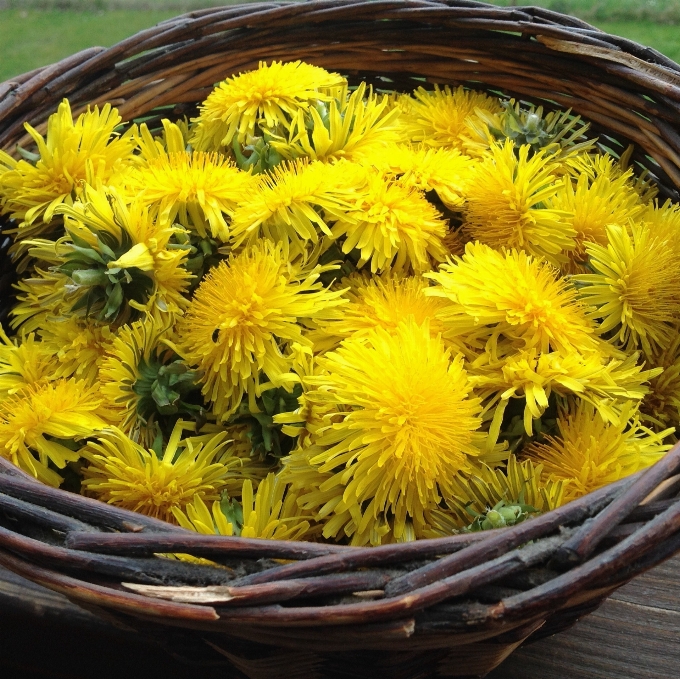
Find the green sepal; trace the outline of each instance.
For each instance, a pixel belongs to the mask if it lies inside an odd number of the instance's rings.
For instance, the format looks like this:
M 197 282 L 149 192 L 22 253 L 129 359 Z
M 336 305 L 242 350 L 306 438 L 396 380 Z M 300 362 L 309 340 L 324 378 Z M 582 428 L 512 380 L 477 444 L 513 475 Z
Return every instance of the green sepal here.
M 302 385 L 296 384 L 290 392 L 281 387 L 270 389 L 255 399 L 257 410 L 251 411 L 246 395 L 235 414 L 229 420 L 229 424 L 248 424 L 248 431 L 247 435 L 251 442 L 252 448 L 251 456 L 259 455 L 262 459 L 268 456 L 280 458 L 288 454 L 293 446 L 294 440 L 282 433 L 282 425 L 275 423 L 274 416 L 283 413 L 295 411 L 299 406 L 299 398 L 302 393 Z
M 230 498 L 226 490 L 222 495 L 220 502 L 220 509 L 233 528 L 233 534 L 240 537 L 243 524 L 243 509 L 241 504 L 236 499 Z

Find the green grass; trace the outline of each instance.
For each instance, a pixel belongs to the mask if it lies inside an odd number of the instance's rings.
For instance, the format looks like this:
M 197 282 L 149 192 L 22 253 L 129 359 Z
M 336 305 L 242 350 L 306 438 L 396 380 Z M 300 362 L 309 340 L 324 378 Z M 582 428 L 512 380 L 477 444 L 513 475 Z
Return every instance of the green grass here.
M 627 22 L 648 21 L 660 23 L 680 23 L 680 0 L 514 0 L 486 0 L 493 4 L 504 6 L 531 5 L 540 6 L 560 12 L 577 16 L 597 25 L 603 22 Z
M 648 22 L 635 23 L 631 22 L 598 22 L 597 27 L 608 33 L 625 37 L 647 46 L 654 48 L 675 61 L 680 63 L 680 27 L 675 25 L 664 25 Z
M 0 82 L 20 73 L 57 61 L 78 51 L 94 45 L 109 46 L 141 30 L 181 12 L 177 9 L 96 11 L 85 12 L 50 10 L 38 10 L 0 9 Z M 680 63 L 680 26 L 649 21 L 592 21 L 607 32 L 624 36 L 653 47 Z M 626 0 L 543 0 L 533 4 L 556 7 L 560 3 L 569 5 L 574 11 L 587 5 L 594 11 L 599 6 L 611 9 L 615 5 L 623 9 L 632 4 Z M 145 0 L 149 5 L 161 7 L 169 2 L 178 2 L 177 7 L 189 7 L 194 3 L 209 4 L 210 0 Z M 657 9 L 667 11 L 673 5 L 680 7 L 680 0 L 657 0 Z M 640 0 L 633 3 L 639 6 L 651 6 L 649 0 Z M 497 0 L 496 4 L 513 4 L 506 0 Z M 118 0 L 122 2 L 134 2 L 138 0 Z
M 0 10 L 0 82 L 18 74 L 52 63 L 91 46 L 110 46 L 131 35 L 158 22 L 176 15 L 175 11 L 117 11 L 101 13 L 89 12 Z

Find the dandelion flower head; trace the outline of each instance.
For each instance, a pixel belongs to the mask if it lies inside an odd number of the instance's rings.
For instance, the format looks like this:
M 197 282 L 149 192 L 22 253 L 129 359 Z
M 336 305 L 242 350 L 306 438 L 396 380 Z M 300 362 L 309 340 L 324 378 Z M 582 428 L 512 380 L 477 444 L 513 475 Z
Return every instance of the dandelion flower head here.
M 29 386 L 0 402 L 0 455 L 47 484 L 58 487 L 63 479 L 48 464 L 52 463 L 59 469 L 63 469 L 67 463 L 77 461 L 81 455 L 65 445 L 63 440 L 83 439 L 104 428 L 107 424 L 98 414 L 101 403 L 96 389 L 80 381 L 61 379 Z
M 560 188 L 555 176 L 559 166 L 540 151 L 529 157 L 530 146 L 526 145 L 520 147 L 517 154 L 513 142 L 507 141 L 502 145 L 494 145 L 482 161 L 475 165 L 468 181 L 464 227 L 470 239 L 478 240 L 495 248 L 516 248 L 525 250 L 531 255 L 544 257 L 557 265 L 567 257 L 563 253 L 574 249 L 576 232 L 567 219 L 568 214 L 547 207 Z
M 448 225 L 436 208 L 416 189 L 405 185 L 383 173 L 369 173 L 364 187 L 357 192 L 352 209 L 335 222 L 331 230 L 333 238 L 341 242 L 342 251 L 346 254 L 355 249 L 359 255 L 359 267 L 370 262 L 370 272 L 376 273 L 388 270 L 419 273 L 431 270 L 434 263 L 443 261 L 446 255 L 443 240 L 447 233 Z
M 535 347 L 546 353 L 550 348 L 568 351 L 575 349 L 585 350 L 596 348 L 595 325 L 586 317 L 587 308 L 577 300 L 577 291 L 566 282 L 550 264 L 518 250 L 497 251 L 482 243 L 468 243 L 464 255 L 440 266 L 439 272 L 424 274 L 438 284 L 426 290 L 424 294 L 447 298 L 451 304 L 438 315 L 452 331 L 469 330 L 470 324 L 489 327 L 489 335 L 499 332 L 530 347 Z
M 159 422 L 165 416 L 197 416 L 201 411 L 202 399 L 196 397 L 198 390 L 198 375 L 182 362 L 163 341 L 171 337 L 170 327 L 162 325 L 150 318 L 144 318 L 121 329 L 110 344 L 101 364 L 99 375 L 102 395 L 111 414 L 112 419 L 130 438 L 146 447 L 150 447 L 157 436 L 162 433 Z
M 442 147 L 433 148 L 422 145 L 413 147 L 401 144 L 392 144 L 367 155 L 363 161 L 366 165 L 373 165 L 399 178 L 401 184 L 418 189 L 424 192 L 434 191 L 445 206 L 451 210 L 459 210 L 464 206 L 468 179 L 475 161 L 455 150 Z
M 217 86 L 200 107 L 200 113 L 195 122 L 191 143 L 197 151 L 217 151 L 224 147 L 230 147 L 235 137 L 241 143 L 248 135 L 256 136 L 258 124 L 266 129 L 274 129 L 279 125 L 287 129 L 298 110 L 306 110 L 316 102 L 330 100 L 334 89 L 345 85 L 345 80 L 340 75 L 300 61 L 285 63 L 275 61 L 268 65 L 262 61 L 258 69 L 230 77 Z
M 463 138 L 466 131 L 466 119 L 474 114 L 477 108 L 494 113 L 500 113 L 502 109 L 498 100 L 483 93 L 467 90 L 461 86 L 453 90 L 447 86 L 442 89 L 437 86 L 431 92 L 421 87 L 416 90 L 411 98 L 400 104 L 405 110 L 403 117 L 405 126 L 413 141 L 422 142 L 430 146 L 463 149 Z
M 390 107 L 387 95 L 380 97 L 369 89 L 367 95 L 365 82 L 348 96 L 346 85 L 341 88 L 337 97 L 333 97 L 329 102 L 319 102 L 307 110 L 299 109 L 291 125 L 287 139 L 274 137 L 273 147 L 285 158 L 306 157 L 315 160 L 330 161 L 342 159 L 357 161 L 369 154 L 378 153 L 390 143 L 402 141 L 402 127 L 399 123 L 400 109 Z
M 6 172 L 0 174 L 0 203 L 2 210 L 20 222 L 19 238 L 33 236 L 46 229 L 45 224 L 50 222 L 58 205 L 70 202 L 73 191 L 78 189 L 80 182 L 86 180 L 92 183 L 108 181 L 131 157 L 136 143 L 136 131 L 134 127 L 120 137 L 115 131 L 122 121 L 118 111 L 108 104 L 83 113 L 74 121 L 69 103 L 65 98 L 48 120 L 46 138 L 42 137 L 34 128 L 26 124 L 27 131 L 37 145 L 38 158 L 35 165 L 21 159 Z M 35 223 L 41 216 L 43 224 Z
M 310 333 L 316 351 L 322 352 L 335 347 L 342 340 L 351 337 L 355 338 L 362 337 L 379 327 L 391 332 L 395 331 L 398 325 L 407 318 L 412 317 L 419 326 L 427 322 L 433 337 L 444 332 L 444 325 L 437 319 L 437 312 L 446 307 L 447 303 L 444 299 L 425 295 L 423 291 L 429 287 L 428 281 L 420 276 L 404 276 L 388 273 L 378 277 L 355 274 L 341 281 L 341 287 L 347 289 L 345 296 L 349 301 L 342 309 L 342 314 L 340 318 L 319 323 L 319 329 Z
M 225 243 L 230 239 L 228 221 L 236 208 L 237 203 L 254 188 L 254 179 L 251 174 L 241 171 L 227 158 L 217 153 L 191 152 L 180 151 L 158 155 L 143 165 L 131 168 L 125 175 L 123 181 L 125 192 L 132 196 L 139 196 L 143 203 L 153 208 L 159 222 L 173 224 L 177 219 L 185 228 L 194 230 L 203 238 L 211 236 Z
M 573 277 L 580 285 L 580 298 L 597 309 L 590 316 L 601 320 L 600 333 L 614 332 L 615 341 L 629 350 L 642 349 L 646 355 L 651 355 L 654 349 L 668 345 L 677 331 L 676 325 L 680 317 L 680 254 L 664 240 L 657 238 L 645 225 L 633 224 L 630 231 L 621 225 L 607 226 L 608 244 L 604 246 L 593 243 L 586 244 L 590 268 L 594 272 Z
M 335 412 L 317 432 L 313 446 L 307 449 L 311 465 L 328 478 L 318 488 L 333 495 L 331 516 L 324 525 L 324 537 L 350 536 L 353 544 L 364 544 L 370 540 L 371 525 L 380 518 L 393 520 L 395 539 L 404 539 L 408 523 L 424 525 L 423 510 L 439 502 L 442 494 L 450 490 L 451 479 L 460 471 L 469 469 L 471 459 L 481 454 L 474 442 L 474 432 L 481 426 L 479 401 L 472 396 L 461 358 L 453 360 L 439 338 L 433 338 L 427 325 L 418 326 L 411 318 L 390 333 L 380 327 L 361 338 L 347 340 L 336 350 L 318 359 L 322 374 L 308 380 L 313 386 L 306 394 L 306 399 L 335 407 Z
M 216 434 L 208 439 L 196 443 L 190 438 L 182 440 L 182 432 L 194 424 L 178 421 L 162 455 L 158 456 L 153 450 L 148 450 L 133 441 L 119 429 L 109 427 L 100 433 L 80 451 L 88 464 L 84 469 L 83 485 L 86 493 L 107 503 L 175 523 L 173 508 L 185 509 L 198 496 L 205 502 L 219 500 L 231 469 L 241 465 L 237 458 L 224 458 L 226 433 Z
M 440 537 L 451 534 L 452 530 L 460 529 L 470 524 L 475 515 L 482 515 L 501 502 L 511 506 L 526 505 L 539 512 L 549 511 L 563 505 L 565 481 L 548 479 L 541 464 L 536 464 L 530 459 L 519 461 L 515 455 L 510 455 L 506 468 L 492 468 L 485 464 L 477 465 L 471 472 L 457 476 L 453 481 L 454 493 L 446 498 L 447 510 L 437 509 L 428 511 L 427 516 L 431 526 L 426 532 L 426 537 Z
M 217 417 L 226 417 L 236 409 L 246 391 L 259 396 L 261 374 L 278 387 L 292 367 L 293 357 L 285 350 L 288 343 L 311 344 L 302 334 L 302 324 L 314 320 L 334 317 L 337 313 L 336 307 L 344 302 L 341 291 L 332 292 L 324 288 L 318 280 L 320 269 L 304 272 L 286 261 L 282 249 L 263 240 L 258 245 L 248 249 L 213 268 L 200 284 L 186 313 L 177 326 L 177 345 L 179 354 L 190 364 L 203 371 L 203 395 L 213 403 Z
M 631 171 L 619 174 L 614 180 L 606 174 L 598 175 L 591 179 L 585 171 L 575 179 L 569 176 L 564 177 L 558 191 L 550 202 L 551 207 L 565 214 L 565 220 L 572 226 L 576 233 L 576 249 L 568 255 L 574 265 L 582 270 L 588 259 L 584 243 L 590 242 L 605 246 L 608 242 L 607 226 L 614 224 L 625 226 L 632 220 L 638 218 L 645 208 L 638 194 L 630 184 Z
M 543 465 L 544 473 L 551 478 L 565 482 L 565 500 L 570 501 L 649 466 L 661 458 L 671 446 L 662 442 L 671 430 L 655 433 L 640 424 L 634 408 L 629 404 L 626 414 L 616 424 L 605 421 L 591 404 L 581 401 L 576 407 L 561 414 L 558 420 L 559 435 L 547 437 L 546 443 L 532 443 L 524 452 L 528 457 Z
M 236 247 L 246 244 L 255 244 L 261 237 L 282 245 L 290 259 L 307 257 L 309 248 L 314 247 L 322 238 L 331 236 L 331 224 L 345 215 L 353 205 L 355 191 L 365 184 L 365 174 L 359 166 L 343 162 L 333 165 L 299 160 L 277 166 L 269 175 L 262 177 L 251 194 L 236 210 L 233 218 L 232 233 Z

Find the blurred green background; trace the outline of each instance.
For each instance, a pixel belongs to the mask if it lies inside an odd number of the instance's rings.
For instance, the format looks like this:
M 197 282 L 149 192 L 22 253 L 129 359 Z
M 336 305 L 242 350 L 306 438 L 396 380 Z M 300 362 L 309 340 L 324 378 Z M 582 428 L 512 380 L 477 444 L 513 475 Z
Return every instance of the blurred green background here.
M 238 3 L 232 0 L 0 0 L 0 82 L 20 73 L 54 62 L 82 49 L 95 45 L 109 46 L 138 31 L 165 19 L 195 8 Z M 680 0 L 524 0 L 495 0 L 494 5 L 512 5 L 531 4 L 578 16 L 608 32 L 620 35 L 654 47 L 676 61 L 680 61 Z

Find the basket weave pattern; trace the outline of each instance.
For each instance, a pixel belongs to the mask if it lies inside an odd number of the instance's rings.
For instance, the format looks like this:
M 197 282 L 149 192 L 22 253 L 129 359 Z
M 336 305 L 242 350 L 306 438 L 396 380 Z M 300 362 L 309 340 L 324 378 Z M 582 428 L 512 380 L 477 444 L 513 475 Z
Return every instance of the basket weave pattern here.
M 653 467 L 523 524 L 493 531 L 370 548 L 204 536 L 40 484 L 0 459 L 0 564 L 81 604 L 153 637 L 162 637 L 194 658 L 220 654 L 235 672 L 252 678 L 393 677 L 483 677 L 523 641 L 559 631 L 599 605 L 611 591 L 680 550 L 680 446 Z M 256 66 L 260 60 L 304 60 L 387 89 L 410 90 L 426 81 L 500 92 L 552 108 L 569 108 L 591 122 L 600 139 L 616 151 L 634 143 L 633 161 L 652 172 L 663 195 L 680 199 L 680 66 L 653 50 L 603 33 L 579 20 L 539 8 L 500 8 L 462 0 L 381 0 L 373 2 L 319 1 L 291 4 L 274 2 L 199 11 L 159 24 L 108 49 L 91 48 L 53 65 L 0 84 L 0 147 L 12 153 L 17 144 L 26 145 L 25 120 L 44 133 L 46 118 L 66 96 L 77 113 L 92 104 L 113 103 L 127 121 L 143 117 L 152 129 L 162 117 L 190 116 L 218 80 Z M 9 309 L 13 272 L 5 241 L 0 244 L 0 321 Z M 183 553 L 212 560 L 219 566 L 156 558 L 157 553 Z

